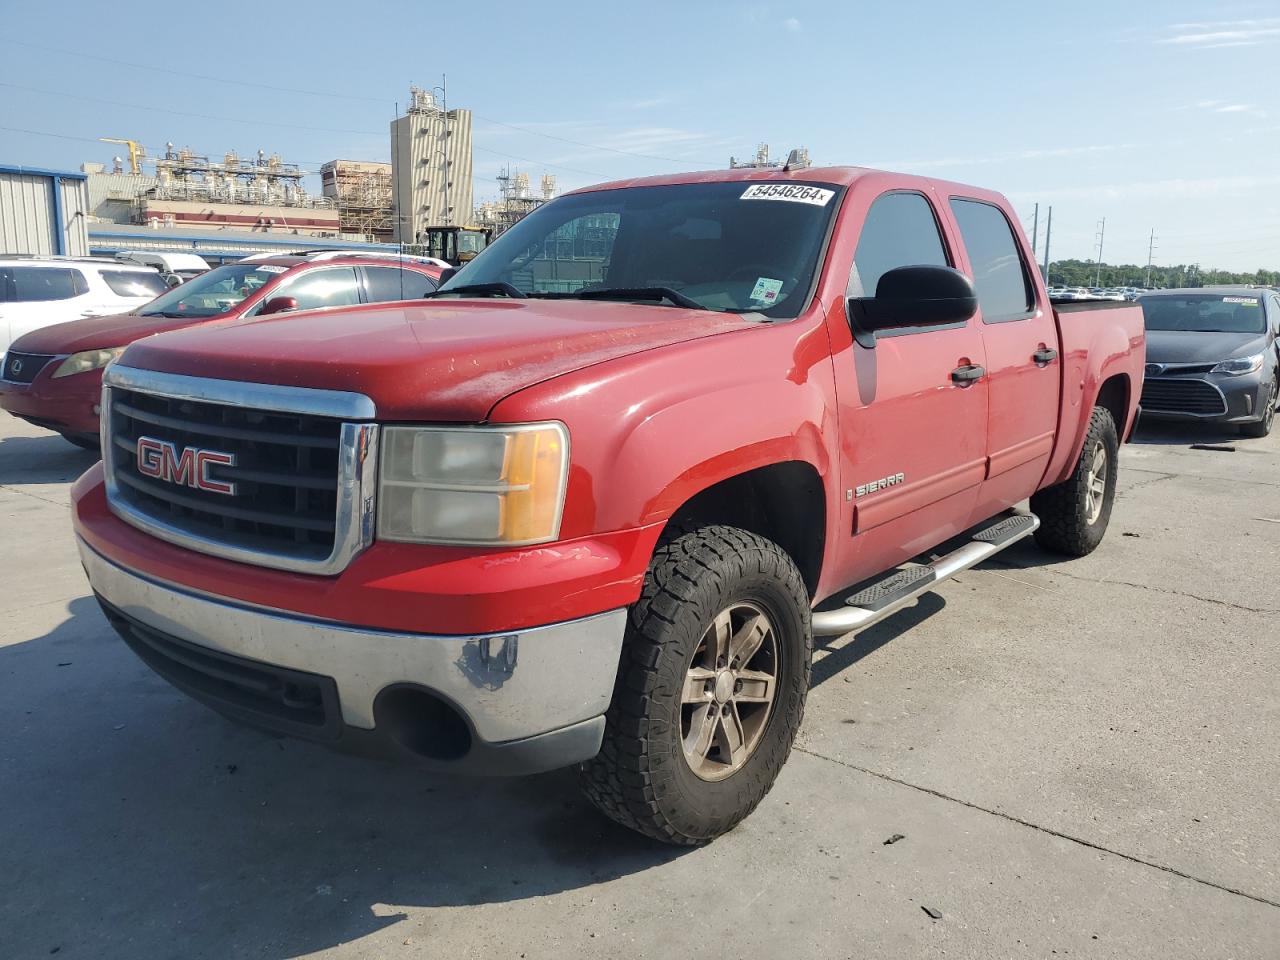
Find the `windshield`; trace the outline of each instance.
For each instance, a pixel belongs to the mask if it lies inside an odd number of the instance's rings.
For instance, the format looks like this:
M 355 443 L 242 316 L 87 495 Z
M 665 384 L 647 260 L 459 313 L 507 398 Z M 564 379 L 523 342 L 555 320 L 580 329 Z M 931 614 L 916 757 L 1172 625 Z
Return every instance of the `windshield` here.
M 1262 333 L 1266 330 L 1263 306 L 1259 297 L 1236 295 L 1189 294 L 1170 296 L 1145 296 L 1138 301 L 1144 310 L 1146 330 L 1167 331 Z
M 150 303 L 139 313 L 143 316 L 189 317 L 196 318 L 217 316 L 230 310 L 288 269 L 284 266 L 241 262 L 220 267 L 198 276 L 162 295 Z
M 516 295 L 630 300 L 684 304 L 722 312 L 758 312 L 773 318 L 794 318 L 805 306 L 841 189 L 834 185 L 777 181 L 734 181 L 627 188 L 569 195 L 542 206 L 506 232 L 441 288 L 442 293 L 483 284 L 510 287 Z

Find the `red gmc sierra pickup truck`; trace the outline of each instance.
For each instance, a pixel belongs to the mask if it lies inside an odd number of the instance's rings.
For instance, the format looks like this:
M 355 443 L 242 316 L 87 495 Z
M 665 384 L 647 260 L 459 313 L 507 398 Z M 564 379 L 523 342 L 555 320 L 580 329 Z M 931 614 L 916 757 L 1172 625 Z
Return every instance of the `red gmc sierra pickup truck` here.
M 1051 305 L 1011 206 L 999 194 L 959 184 L 856 168 L 708 172 L 611 183 L 562 196 L 519 222 L 426 300 L 195 327 L 134 342 L 105 372 L 102 459 L 73 488 L 74 527 L 89 580 L 109 620 L 143 661 L 179 688 L 236 720 L 352 750 L 417 759 L 437 768 L 513 775 L 578 764 L 585 792 L 611 818 L 666 842 L 696 845 L 729 830 L 761 802 L 788 756 L 807 698 L 813 635 L 845 634 L 886 617 L 949 576 L 1032 534 L 1045 549 L 1083 556 L 1102 540 L 1115 496 L 1119 445 L 1135 424 L 1145 354 L 1141 309 L 1120 303 Z

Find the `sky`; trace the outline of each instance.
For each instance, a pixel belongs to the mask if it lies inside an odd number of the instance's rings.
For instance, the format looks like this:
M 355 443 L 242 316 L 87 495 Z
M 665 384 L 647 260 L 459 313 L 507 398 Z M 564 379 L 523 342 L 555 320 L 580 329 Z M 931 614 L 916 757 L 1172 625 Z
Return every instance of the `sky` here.
M 389 160 L 389 126 L 410 87 L 447 84 L 449 106 L 473 110 L 477 201 L 498 196 L 497 176 L 506 165 L 537 178 L 553 172 L 561 190 L 616 178 L 722 167 L 767 141 L 776 155 L 807 145 L 814 163 L 871 166 L 978 184 L 1009 195 L 1029 232 L 1039 202 L 1041 254 L 1048 206 L 1054 207 L 1050 258 L 1095 259 L 1099 222 L 1105 217 L 1104 262 L 1146 263 L 1152 230 L 1156 264 L 1192 263 L 1235 270 L 1280 269 L 1280 0 L 1079 0 L 1070 4 L 939 0 L 758 3 L 691 2 L 423 4 L 382 0 L 285 6 L 238 2 L 150 5 L 72 1 L 58 4 L 56 30 L 44 5 L 6 3 L 0 43 L 0 162 L 74 170 L 84 161 L 108 162 L 123 148 L 96 142 L 103 136 L 138 139 L 155 155 L 170 141 L 203 154 L 274 152 L 313 171 L 330 158 Z

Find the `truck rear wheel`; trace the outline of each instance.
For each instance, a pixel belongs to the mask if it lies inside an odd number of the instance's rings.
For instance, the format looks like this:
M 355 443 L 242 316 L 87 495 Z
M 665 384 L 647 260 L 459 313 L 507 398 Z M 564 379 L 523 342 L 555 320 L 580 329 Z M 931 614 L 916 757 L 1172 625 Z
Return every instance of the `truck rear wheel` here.
M 1096 549 L 1105 534 L 1115 497 L 1118 472 L 1118 436 L 1114 421 L 1107 408 L 1094 408 L 1079 459 L 1072 474 L 1066 481 L 1038 492 L 1031 497 L 1030 508 L 1042 522 L 1034 537 L 1043 548 L 1081 558 Z
M 641 596 L 630 612 L 627 634 L 601 752 L 580 767 L 584 794 L 607 815 L 625 826 L 670 844 L 698 845 L 727 832 L 753 811 L 768 792 L 787 758 L 801 721 L 809 682 L 812 647 L 809 598 L 800 573 L 788 555 L 774 543 L 735 527 L 709 526 L 675 536 L 655 551 Z

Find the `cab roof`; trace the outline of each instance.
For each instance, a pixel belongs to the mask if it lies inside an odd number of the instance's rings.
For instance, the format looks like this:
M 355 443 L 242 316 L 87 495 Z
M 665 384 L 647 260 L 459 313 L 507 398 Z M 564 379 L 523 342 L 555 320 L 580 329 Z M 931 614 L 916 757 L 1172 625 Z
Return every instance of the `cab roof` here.
M 958 194 L 976 198 L 1003 199 L 996 191 L 956 182 L 859 166 L 825 166 L 785 170 L 781 168 L 744 168 L 722 169 L 633 178 L 607 182 L 570 191 L 566 195 L 627 188 L 703 183 L 730 182 L 782 182 L 831 184 L 847 187 L 862 179 L 873 179 L 899 186 L 931 187 L 944 194 Z

